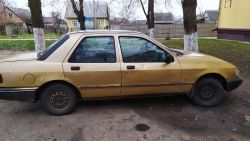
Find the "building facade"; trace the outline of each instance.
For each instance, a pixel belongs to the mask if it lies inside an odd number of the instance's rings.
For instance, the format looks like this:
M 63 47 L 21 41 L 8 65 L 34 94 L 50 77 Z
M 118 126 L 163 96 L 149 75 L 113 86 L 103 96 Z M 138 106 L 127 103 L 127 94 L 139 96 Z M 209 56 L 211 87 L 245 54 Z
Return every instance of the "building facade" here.
M 245 41 L 250 42 L 250 17 L 249 15 L 250 11 L 249 4 L 249 0 L 220 0 L 220 5 L 218 23 L 218 39 L 227 39 L 232 40 Z
M 3 4 L 2 0 L 0 0 L 0 24 L 1 32 L 0 34 L 3 35 L 21 34 L 26 31 L 23 30 L 30 30 L 28 31 L 29 33 L 32 25 L 31 18 L 31 14 L 29 10 L 20 8 L 8 7 Z
M 108 9 L 108 5 L 106 1 L 99 1 L 95 2 L 91 1 L 84 1 L 84 12 L 86 29 L 97 29 L 102 30 L 107 29 L 109 28 Z M 74 12 L 72 7 L 71 3 L 68 3 L 66 10 L 65 17 L 67 20 L 69 31 L 75 31 L 80 30 L 80 25 Z M 78 4 L 77 5 L 78 7 Z

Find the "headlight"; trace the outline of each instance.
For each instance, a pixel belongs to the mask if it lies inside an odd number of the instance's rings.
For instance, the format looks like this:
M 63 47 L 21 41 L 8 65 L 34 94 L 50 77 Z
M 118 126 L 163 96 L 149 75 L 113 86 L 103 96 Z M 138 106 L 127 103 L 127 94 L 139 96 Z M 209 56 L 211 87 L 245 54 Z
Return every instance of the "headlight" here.
M 235 74 L 238 78 L 239 76 L 239 71 L 236 67 L 235 72 Z

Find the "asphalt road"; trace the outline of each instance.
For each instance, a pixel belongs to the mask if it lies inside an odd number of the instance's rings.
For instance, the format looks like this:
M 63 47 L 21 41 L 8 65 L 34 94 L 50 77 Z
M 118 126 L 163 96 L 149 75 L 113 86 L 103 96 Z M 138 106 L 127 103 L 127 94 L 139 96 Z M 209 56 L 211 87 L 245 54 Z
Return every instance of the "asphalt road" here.
M 39 101 L 35 103 L 8 101 L 0 101 L 0 140 L 31 141 L 35 140 L 64 141 L 129 141 L 136 140 L 140 141 L 147 140 L 152 141 L 163 140 L 180 141 L 178 140 L 203 141 L 216 141 L 220 140 L 231 141 L 245 140 L 250 141 L 250 80 L 248 76 L 244 81 L 243 85 L 233 92 L 227 93 L 222 102 L 218 105 L 214 107 L 201 107 L 197 106 L 186 96 L 175 96 L 152 98 L 126 99 L 120 100 L 94 101 L 85 101 L 79 102 L 74 112 L 69 115 L 63 116 L 51 116 L 44 111 Z M 139 124 L 146 124 L 150 128 L 146 131 L 139 131 L 144 129 L 135 127 Z
M 184 95 L 164 97 L 129 99 L 98 101 L 85 101 L 79 102 L 74 112 L 69 115 L 63 116 L 51 116 L 44 111 L 39 101 L 34 103 L 11 101 L 0 101 L 0 141 L 60 141 L 150 141 L 201 141 L 250 141 L 250 76 L 244 78 L 243 84 L 237 89 L 232 92 L 226 94 L 221 103 L 214 107 L 200 107 L 195 105 L 188 97 Z M 137 127 L 138 124 L 145 125 Z M 7 54 L 5 52 L 0 55 Z

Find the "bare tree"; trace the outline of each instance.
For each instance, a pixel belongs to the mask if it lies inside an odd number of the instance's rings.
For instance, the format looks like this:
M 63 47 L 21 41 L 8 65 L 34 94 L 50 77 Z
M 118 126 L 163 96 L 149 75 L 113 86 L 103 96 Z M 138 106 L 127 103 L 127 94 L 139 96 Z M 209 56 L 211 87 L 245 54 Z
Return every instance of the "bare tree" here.
M 119 14 L 122 17 L 128 20 L 132 20 L 133 19 L 137 16 L 136 12 L 139 7 L 140 7 L 140 3 L 138 3 L 138 0 L 126 0 L 128 1 L 121 0 L 117 0 L 116 2 L 115 0 L 114 6 L 115 4 L 114 8 L 119 9 L 120 9 Z
M 16 7 L 16 4 L 14 0 L 0 0 L 2 5 L 4 6 L 11 7 Z M 1 10 L 1 9 L 0 8 L 0 10 Z
M 35 44 L 35 48 L 38 54 L 44 51 L 45 50 L 45 46 L 44 31 L 44 27 L 42 15 L 41 5 L 41 1 L 39 0 L 28 0 L 29 8 L 30 8 L 32 21 L 33 29 Z
M 197 52 L 199 52 L 198 46 L 197 33 L 197 29 L 196 14 L 197 0 L 182 0 L 183 15 L 184 21 L 184 29 L 185 33 L 184 38 L 184 50 L 192 51 Z
M 197 7 L 196 12 L 197 10 L 196 14 L 197 13 L 201 16 L 203 16 L 204 15 L 203 8 L 201 3 L 203 2 L 200 0 L 200 5 L 197 5 Z
M 0 26 L 4 26 L 3 27 L 8 23 L 10 22 L 10 21 L 7 16 L 7 14 L 5 10 L 6 2 L 4 0 L 0 0 Z
M 61 30 L 60 25 L 61 21 L 62 21 L 61 17 L 61 13 L 58 11 L 54 12 L 56 11 L 52 11 L 51 14 L 52 17 L 54 21 L 54 25 L 52 26 L 54 26 L 54 30 L 55 34 L 57 34 L 57 30 L 56 29 L 60 28 Z M 60 34 L 62 32 L 60 29 Z
M 79 11 L 77 8 L 76 4 L 74 0 L 70 0 L 72 5 L 72 7 L 74 11 L 75 15 L 76 14 L 78 21 L 80 24 L 80 28 L 81 30 L 85 30 L 86 29 L 85 26 L 85 21 L 84 12 L 84 8 L 83 10 L 84 7 L 83 2 L 84 4 L 83 0 L 79 0 Z

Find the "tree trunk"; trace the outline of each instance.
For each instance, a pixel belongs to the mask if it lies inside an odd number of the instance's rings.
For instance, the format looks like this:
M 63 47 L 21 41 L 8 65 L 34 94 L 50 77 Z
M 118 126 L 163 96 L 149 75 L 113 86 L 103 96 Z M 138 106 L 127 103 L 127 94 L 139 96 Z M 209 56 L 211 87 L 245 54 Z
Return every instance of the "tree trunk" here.
M 150 38 L 154 38 L 154 0 L 149 0 L 148 5 L 148 19 L 149 17 L 148 30 L 149 36 Z
M 183 12 L 184 24 L 184 29 L 185 33 L 184 38 L 184 50 L 192 51 L 197 52 L 199 52 L 198 46 L 197 33 L 197 29 L 196 14 L 197 0 L 184 0 L 182 3 Z
M 75 0 L 70 0 L 72 5 L 72 7 L 74 11 L 74 12 L 76 15 L 78 19 L 78 21 L 80 24 L 80 28 L 81 30 L 85 30 L 86 29 L 85 26 L 85 22 L 84 9 L 83 0 L 79 0 L 79 10 L 78 10 L 76 5 L 74 1 Z
M 44 27 L 42 15 L 41 5 L 41 1 L 39 0 L 28 0 L 29 6 L 31 13 L 32 22 L 33 26 L 34 39 L 35 43 L 35 50 L 36 50 L 38 54 L 46 49 L 45 45 L 44 32 Z
M 154 0 L 148 0 L 148 13 L 147 15 L 142 1 L 143 0 L 140 0 L 141 5 L 144 13 L 146 17 L 148 26 L 148 33 L 151 38 L 154 38 Z
M 26 22 L 27 31 L 28 29 L 28 34 L 31 34 L 30 28 L 28 24 Z

